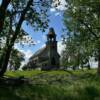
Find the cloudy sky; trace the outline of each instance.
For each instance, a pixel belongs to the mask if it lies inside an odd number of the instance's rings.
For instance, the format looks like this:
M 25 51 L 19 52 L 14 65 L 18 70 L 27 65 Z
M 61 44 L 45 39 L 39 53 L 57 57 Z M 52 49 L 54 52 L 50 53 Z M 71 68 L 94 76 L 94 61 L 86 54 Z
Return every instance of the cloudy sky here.
M 36 43 L 36 45 L 30 45 L 32 46 L 26 45 L 23 46 L 23 47 L 19 44 L 15 44 L 15 48 L 19 49 L 19 50 L 25 54 L 25 59 L 26 59 L 24 63 L 26 63 L 31 56 L 39 49 L 45 45 L 46 39 L 46 35 L 48 32 L 48 28 L 44 33 L 40 31 L 36 32 L 35 33 L 32 27 L 30 27 L 26 26 L 24 22 L 23 24 L 22 27 L 28 34 L 29 32 L 29 34 Z M 57 34 L 58 47 L 58 51 L 60 54 L 63 48 L 64 48 L 61 43 L 61 37 L 62 33 L 63 23 L 62 18 L 63 18 L 62 14 L 63 16 L 63 12 L 65 9 L 65 0 L 61 0 L 61 5 L 58 7 L 59 11 L 60 12 L 56 11 L 56 10 L 55 8 L 51 8 L 50 11 L 51 16 L 49 17 L 50 21 L 49 23 L 49 27 L 53 27 L 55 31 L 56 35 Z
M 28 46 L 30 45 L 24 45 L 24 47 L 23 47 L 19 44 L 15 44 L 15 48 L 16 48 L 25 54 L 25 60 L 26 58 L 25 62 L 22 63 L 22 65 L 28 62 L 28 59 L 39 49 L 45 45 L 46 39 L 46 35 L 48 32 L 48 28 L 44 33 L 40 32 L 42 31 L 34 32 L 33 28 L 31 28 L 25 25 L 25 22 L 22 26 L 23 29 L 28 33 L 29 33 L 29 34 L 36 43 L 36 45 Z M 55 8 L 51 8 L 50 10 L 51 16 L 49 17 L 50 21 L 49 23 L 49 27 L 53 27 L 54 28 L 57 35 L 58 47 L 58 51 L 61 55 L 61 51 L 65 48 L 64 47 L 62 44 L 61 40 L 61 36 L 63 32 L 62 33 L 63 24 L 63 20 L 62 22 L 63 16 L 62 17 L 63 13 L 64 9 L 65 11 L 65 6 L 66 4 L 65 0 L 60 0 L 61 4 L 61 5 L 57 7 L 59 10 L 59 12 L 56 11 Z M 96 67 L 97 66 L 97 62 L 94 62 L 94 60 L 92 57 L 90 60 L 90 63 L 92 67 Z M 0 5 L 2 1 L 3 0 L 0 0 Z

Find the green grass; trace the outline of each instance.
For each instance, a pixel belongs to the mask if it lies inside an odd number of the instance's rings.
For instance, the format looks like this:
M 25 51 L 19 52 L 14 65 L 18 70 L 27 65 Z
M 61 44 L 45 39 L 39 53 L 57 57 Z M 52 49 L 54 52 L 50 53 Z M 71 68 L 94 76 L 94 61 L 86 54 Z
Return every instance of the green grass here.
M 31 71 L 22 71 L 10 72 L 6 72 L 5 75 L 11 77 L 16 77 L 23 76 L 27 78 L 31 79 L 31 84 L 24 84 L 16 87 L 14 86 L 0 86 L 0 100 L 100 100 L 100 77 L 96 75 L 96 70 L 86 71 L 38 71 L 35 70 Z
M 31 71 L 8 71 L 4 74 L 11 77 L 16 77 L 23 76 L 29 78 L 33 76 L 34 75 L 41 74 L 39 73 L 44 73 L 44 71 L 33 70 Z

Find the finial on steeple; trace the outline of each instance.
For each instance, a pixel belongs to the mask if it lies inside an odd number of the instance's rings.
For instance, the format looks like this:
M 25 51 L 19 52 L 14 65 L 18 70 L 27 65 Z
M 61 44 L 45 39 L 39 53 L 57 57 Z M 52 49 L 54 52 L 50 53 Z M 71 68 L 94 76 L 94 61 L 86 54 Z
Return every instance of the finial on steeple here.
M 51 27 L 50 29 L 49 27 L 49 31 L 47 35 L 47 40 L 54 41 L 56 41 L 56 35 L 54 29 Z
M 51 34 L 54 35 L 55 33 L 54 28 L 50 27 L 52 28 L 49 28 L 49 33 L 47 34 Z

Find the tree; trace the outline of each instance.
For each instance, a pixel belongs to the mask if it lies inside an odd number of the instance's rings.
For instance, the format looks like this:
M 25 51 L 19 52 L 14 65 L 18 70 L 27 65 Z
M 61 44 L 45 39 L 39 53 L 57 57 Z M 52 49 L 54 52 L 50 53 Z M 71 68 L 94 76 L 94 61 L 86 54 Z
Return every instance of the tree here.
M 26 1 L 14 0 L 14 2 L 11 2 L 12 6 L 12 10 L 10 12 L 10 16 L 8 16 L 12 18 L 11 22 L 12 20 L 13 26 L 12 25 L 11 30 L 14 26 L 14 30 L 9 33 L 10 35 L 9 34 L 6 40 L 6 43 L 4 49 L 4 51 L 1 57 L 1 61 L 3 58 L 3 63 L 1 65 L 0 76 L 2 76 L 6 70 L 7 68 L 8 63 L 11 52 L 15 42 L 18 38 L 20 35 L 20 33 L 21 27 L 24 21 L 26 21 L 28 25 L 32 25 L 36 31 L 37 30 L 39 29 L 43 31 L 44 31 L 44 28 L 45 30 L 48 26 L 48 10 L 51 6 L 52 2 L 52 0 L 40 0 L 42 1 L 38 0 L 36 1 L 32 0 Z M 15 19 L 18 18 L 18 20 Z M 10 36 L 12 37 L 9 37 Z
M 63 62 L 66 62 L 66 66 L 69 67 L 71 66 L 73 69 L 74 70 L 77 68 L 79 68 L 79 65 L 83 70 L 83 66 L 87 64 L 88 64 L 87 68 L 88 66 L 88 69 L 90 69 L 89 64 L 90 53 L 90 49 L 89 48 L 85 48 L 84 45 L 85 44 L 83 44 L 73 35 L 70 36 L 72 37 L 68 37 L 67 35 L 67 38 L 64 42 L 64 44 L 66 44 L 65 50 L 62 52 L 65 52 L 61 55 L 63 55 L 63 59 L 66 60 Z
M 7 8 L 10 3 L 11 0 L 2 0 L 2 3 L 0 7 L 0 34 L 2 32 L 4 24 L 4 22 L 7 12 Z
M 25 55 L 21 52 L 16 49 L 12 49 L 11 55 L 9 60 L 10 66 L 9 66 L 11 70 L 12 66 L 14 70 L 16 70 L 20 68 L 21 64 L 21 62 L 25 60 L 24 57 Z
M 83 49 L 80 51 L 86 51 L 82 53 L 84 54 L 83 55 L 82 57 L 79 57 L 82 58 L 83 57 L 84 58 L 83 56 L 85 56 L 85 58 L 89 57 L 89 56 L 93 56 L 94 52 L 97 51 L 98 62 L 100 62 L 100 53 L 99 55 L 100 51 L 100 41 L 99 43 L 100 39 L 100 11 L 99 13 L 100 7 L 100 1 L 96 0 L 95 1 L 89 0 L 74 0 L 76 1 L 70 0 L 66 0 L 67 4 L 68 4 L 67 9 L 64 14 L 64 23 L 69 32 L 67 33 L 71 34 L 72 37 L 76 38 L 77 42 L 79 42 L 79 46 Z M 100 63 L 98 63 L 98 73 L 100 73 Z M 76 44 L 76 42 L 73 43 Z M 77 52 L 78 54 L 78 51 Z

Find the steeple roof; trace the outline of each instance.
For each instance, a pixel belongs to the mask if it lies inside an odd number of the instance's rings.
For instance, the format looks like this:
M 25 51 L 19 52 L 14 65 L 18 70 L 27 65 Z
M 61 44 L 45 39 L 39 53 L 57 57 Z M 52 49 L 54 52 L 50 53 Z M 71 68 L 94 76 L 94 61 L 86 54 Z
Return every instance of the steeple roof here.
M 52 27 L 50 28 L 49 29 L 48 35 L 55 35 L 55 32 L 53 28 Z

